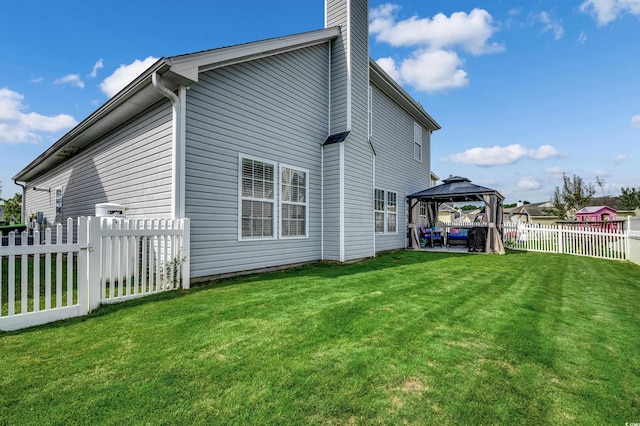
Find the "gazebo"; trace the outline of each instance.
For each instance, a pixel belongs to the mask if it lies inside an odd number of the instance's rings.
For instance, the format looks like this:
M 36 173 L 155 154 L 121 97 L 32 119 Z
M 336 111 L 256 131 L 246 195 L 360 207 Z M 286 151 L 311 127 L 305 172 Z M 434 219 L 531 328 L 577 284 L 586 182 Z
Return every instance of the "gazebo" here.
M 443 181 L 444 183 L 410 195 L 408 197 L 410 209 L 410 248 L 418 249 L 419 245 L 418 231 L 416 227 L 417 219 L 417 209 L 419 202 L 427 202 L 427 216 L 430 226 L 436 226 L 439 205 L 446 202 L 475 202 L 479 201 L 485 203 L 485 213 L 487 220 L 487 235 L 485 249 L 485 253 L 505 253 L 502 237 L 503 233 L 503 209 L 502 205 L 504 197 L 496 190 L 473 184 L 468 178 L 457 176 L 451 176 Z

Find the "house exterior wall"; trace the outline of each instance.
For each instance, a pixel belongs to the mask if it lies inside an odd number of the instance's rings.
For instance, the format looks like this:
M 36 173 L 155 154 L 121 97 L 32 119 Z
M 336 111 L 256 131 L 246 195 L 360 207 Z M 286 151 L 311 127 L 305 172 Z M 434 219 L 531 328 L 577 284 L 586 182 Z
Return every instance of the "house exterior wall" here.
M 341 248 L 338 260 L 343 261 L 358 259 L 374 255 L 372 196 L 373 186 L 373 152 L 368 141 L 368 116 L 367 112 L 369 76 L 368 51 L 368 2 L 364 0 L 326 0 L 326 23 L 328 27 L 341 26 L 341 35 L 333 44 L 332 57 L 331 116 L 331 133 L 349 130 L 350 134 L 338 149 L 342 184 L 339 196 L 341 206 L 340 215 Z M 327 252 L 326 258 L 331 258 L 332 252 Z
M 374 153 L 368 139 L 369 60 L 368 51 L 368 5 L 366 0 L 351 0 L 350 8 L 351 18 L 349 22 L 351 49 L 351 85 L 352 109 L 351 113 L 352 131 L 345 143 L 345 222 L 345 260 L 352 260 L 375 255 L 373 227 L 373 185 Z
M 191 87 L 187 94 L 186 129 L 186 216 L 191 219 L 191 277 L 203 277 L 317 260 L 321 259 L 321 216 L 322 158 L 321 145 L 327 135 L 329 111 L 329 44 L 324 44 L 221 68 L 200 74 L 199 82 Z M 308 170 L 309 190 L 309 229 L 307 238 L 278 238 L 255 240 L 239 239 L 239 155 L 276 162 Z
M 373 100 L 373 120 L 372 141 L 376 151 L 375 176 L 375 188 L 397 193 L 397 233 L 375 235 L 375 247 L 377 252 L 392 249 L 405 248 L 407 243 L 408 210 L 406 196 L 430 187 L 430 133 L 426 128 L 422 128 L 422 145 L 423 149 L 421 162 L 414 159 L 414 119 L 375 86 L 372 86 Z
M 49 224 L 54 224 L 56 215 L 56 189 L 62 188 L 62 215 L 63 223 L 68 217 L 91 216 L 95 214 L 95 204 L 107 202 L 121 204 L 128 208 L 126 213 L 128 217 L 169 218 L 171 213 L 171 176 L 172 142 L 171 138 L 172 114 L 169 102 L 159 102 L 144 112 L 89 146 L 38 178 L 26 183 L 26 218 L 41 211 Z M 51 192 L 31 189 L 35 187 L 42 189 L 51 188 Z
M 341 183 L 342 178 L 341 169 L 341 156 L 343 156 L 344 145 L 337 143 L 323 146 L 323 197 L 322 258 L 326 260 L 340 261 L 341 257 Z

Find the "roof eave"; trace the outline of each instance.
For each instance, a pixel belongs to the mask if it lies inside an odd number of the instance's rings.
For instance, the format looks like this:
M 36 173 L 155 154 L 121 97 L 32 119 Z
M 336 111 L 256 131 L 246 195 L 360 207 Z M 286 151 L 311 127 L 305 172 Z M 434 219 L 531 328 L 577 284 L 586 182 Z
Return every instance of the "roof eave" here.
M 331 27 L 323 29 L 274 38 L 256 41 L 237 45 L 213 49 L 189 54 L 170 57 L 168 60 L 171 64 L 171 71 L 197 82 L 199 73 L 230 65 L 279 54 L 290 51 L 325 43 L 338 37 L 340 33 L 340 27 Z
M 122 123 L 121 117 L 112 115 L 114 111 L 123 106 L 125 102 L 147 90 L 151 85 L 151 77 L 154 72 L 162 73 L 170 70 L 165 58 L 161 58 L 129 84 L 76 126 L 63 136 L 50 147 L 13 177 L 13 181 L 27 182 L 37 177 L 92 142 L 93 138 L 91 130 L 100 122 L 100 128 L 96 135 L 105 133 Z M 161 99 L 163 95 L 153 89 L 157 95 L 156 97 L 147 92 L 143 97 L 148 101 L 143 104 L 131 104 L 127 110 L 127 114 L 135 115 L 138 111 L 147 107 L 149 103 Z
M 49 148 L 13 177 L 14 181 L 27 182 L 36 178 L 114 128 L 122 123 L 122 115 L 111 114 L 130 99 L 135 97 L 144 91 L 146 96 L 140 96 L 142 103 L 130 102 L 126 109 L 126 116 L 132 117 L 163 97 L 162 93 L 153 88 L 151 81 L 153 73 L 161 75 L 171 91 L 181 85 L 186 86 L 198 81 L 198 74 L 204 71 L 319 44 L 327 42 L 339 36 L 340 32 L 339 26 L 324 29 L 200 52 L 160 59 L 112 98 L 57 141 Z
M 376 63 L 373 59 L 369 58 L 370 81 L 374 83 L 377 87 L 389 96 L 399 105 L 425 127 L 433 132 L 442 128 L 424 109 L 420 104 L 416 101 L 399 85 Z

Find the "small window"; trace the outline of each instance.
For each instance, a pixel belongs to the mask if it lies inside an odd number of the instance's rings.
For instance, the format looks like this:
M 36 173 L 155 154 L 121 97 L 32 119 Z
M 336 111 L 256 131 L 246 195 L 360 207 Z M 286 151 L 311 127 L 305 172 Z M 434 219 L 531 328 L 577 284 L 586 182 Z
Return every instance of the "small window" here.
M 241 235 L 241 239 L 264 238 L 274 238 L 275 176 L 275 164 L 248 158 L 241 158 Z
M 374 206 L 375 234 L 384 234 L 385 230 L 385 194 L 384 190 L 379 189 L 375 189 L 374 194 Z
M 418 124 L 414 122 L 414 159 L 418 161 L 422 162 L 422 127 Z
M 397 234 L 397 193 L 383 190 L 381 189 L 374 189 L 374 229 L 376 234 Z
M 387 204 L 386 208 L 387 212 L 387 233 L 393 234 L 397 234 L 397 193 L 393 192 L 387 192 Z
M 305 170 L 292 168 L 287 166 L 281 166 L 281 237 L 306 237 L 308 232 L 308 172 Z

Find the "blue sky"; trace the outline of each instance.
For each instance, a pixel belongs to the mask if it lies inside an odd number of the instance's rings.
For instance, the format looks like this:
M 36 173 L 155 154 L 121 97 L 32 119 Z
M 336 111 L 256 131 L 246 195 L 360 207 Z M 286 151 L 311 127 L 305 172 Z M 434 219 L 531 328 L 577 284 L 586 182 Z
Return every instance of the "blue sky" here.
M 596 175 L 605 180 L 604 193 L 618 195 L 621 186 L 640 187 L 640 0 L 605 0 L 523 1 L 398 0 L 389 2 L 370 1 L 370 56 L 380 63 L 443 127 L 432 135 L 432 169 L 442 180 L 451 174 L 469 177 L 473 182 L 500 190 L 509 202 L 550 200 L 555 187 L 562 184 L 562 173 L 579 175 L 587 182 L 596 184 Z M 10 179 L 76 124 L 93 112 L 129 80 L 157 58 L 323 28 L 323 0 L 288 0 L 228 2 L 197 0 L 183 0 L 179 4 L 160 1 L 114 1 L 91 7 L 84 1 L 56 0 L 4 3 L 0 40 L 0 178 L 5 198 L 20 190 Z

